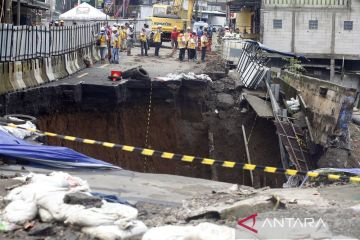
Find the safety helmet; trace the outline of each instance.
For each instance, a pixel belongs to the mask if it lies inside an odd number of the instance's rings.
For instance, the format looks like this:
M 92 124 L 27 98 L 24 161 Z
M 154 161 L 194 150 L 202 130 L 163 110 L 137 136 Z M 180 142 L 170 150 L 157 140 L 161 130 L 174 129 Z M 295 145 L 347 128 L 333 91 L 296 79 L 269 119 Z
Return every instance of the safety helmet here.
M 161 25 L 157 25 L 157 28 L 162 28 L 162 26 Z
M 117 27 L 112 27 L 112 30 L 113 32 L 118 30 Z
M 105 27 L 101 27 L 100 30 L 101 32 L 105 32 Z

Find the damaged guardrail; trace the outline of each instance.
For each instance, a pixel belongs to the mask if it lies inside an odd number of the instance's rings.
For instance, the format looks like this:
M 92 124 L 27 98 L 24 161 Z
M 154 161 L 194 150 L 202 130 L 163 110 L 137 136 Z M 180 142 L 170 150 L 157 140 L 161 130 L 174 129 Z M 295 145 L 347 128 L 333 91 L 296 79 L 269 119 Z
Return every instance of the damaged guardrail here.
M 242 163 L 238 162 L 230 161 L 225 161 L 207 158 L 199 157 L 188 155 L 179 154 L 151 149 L 119 144 L 108 142 L 99 141 L 90 139 L 85 139 L 73 136 L 63 135 L 55 133 L 42 131 L 32 128 L 22 128 L 17 125 L 13 124 L 1 124 L 9 127 L 17 128 L 29 131 L 38 133 L 50 137 L 54 137 L 65 140 L 70 141 L 74 141 L 87 144 L 99 145 L 105 147 L 112 148 L 116 148 L 127 152 L 131 152 L 146 156 L 161 157 L 159 158 L 177 160 L 185 162 L 192 163 L 196 162 L 201 164 L 210 166 L 214 165 L 219 166 L 226 168 L 239 168 L 250 171 L 258 170 L 262 171 L 266 173 L 276 173 L 288 175 L 293 176 L 306 176 L 311 178 L 315 178 L 324 177 L 330 180 L 340 181 L 339 180 L 352 182 L 355 183 L 360 183 L 360 176 L 349 176 L 334 174 L 329 174 L 321 173 L 314 171 L 300 171 L 292 169 L 287 169 L 270 166 L 266 166 Z

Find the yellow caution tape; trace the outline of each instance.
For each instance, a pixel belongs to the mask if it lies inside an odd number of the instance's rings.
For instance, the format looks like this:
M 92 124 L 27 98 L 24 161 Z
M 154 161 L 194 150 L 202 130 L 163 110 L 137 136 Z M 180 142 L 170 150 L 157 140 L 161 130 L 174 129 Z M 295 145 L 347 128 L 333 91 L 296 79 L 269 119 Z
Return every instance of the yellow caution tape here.
M 205 165 L 215 165 L 221 166 L 225 168 L 231 168 L 240 167 L 245 170 L 252 171 L 256 170 L 260 170 L 266 173 L 277 173 L 284 174 L 292 176 L 298 175 L 310 177 L 310 178 L 325 177 L 330 180 L 347 180 L 354 183 L 360 183 L 360 176 L 355 176 L 351 177 L 334 174 L 324 174 L 312 171 L 305 172 L 299 171 L 292 169 L 286 169 L 269 166 L 265 166 L 252 164 L 248 164 L 230 161 L 222 161 L 208 158 L 204 158 L 187 155 L 182 155 L 168 152 L 164 152 L 151 149 L 118 144 L 107 142 L 98 141 L 89 139 L 84 139 L 72 136 L 62 135 L 54 133 L 49 132 L 45 132 L 31 128 L 25 128 L 12 124 L 5 125 L 9 127 L 17 128 L 45 135 L 45 136 L 54 137 L 70 141 L 74 141 L 83 143 L 88 144 L 95 144 L 110 148 L 118 148 L 124 151 L 131 152 L 135 152 L 147 156 L 155 156 L 160 157 L 164 159 L 179 159 L 182 161 L 191 163 L 195 161 Z

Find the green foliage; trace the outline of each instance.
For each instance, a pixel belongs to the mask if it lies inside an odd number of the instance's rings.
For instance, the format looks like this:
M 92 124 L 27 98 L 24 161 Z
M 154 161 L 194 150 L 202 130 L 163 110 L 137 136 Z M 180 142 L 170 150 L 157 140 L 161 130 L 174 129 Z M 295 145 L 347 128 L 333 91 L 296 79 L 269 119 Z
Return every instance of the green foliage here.
M 300 74 L 306 71 L 306 70 L 301 63 L 302 62 L 298 59 L 294 58 L 282 58 L 282 60 L 286 62 L 285 68 L 291 72 L 296 74 Z

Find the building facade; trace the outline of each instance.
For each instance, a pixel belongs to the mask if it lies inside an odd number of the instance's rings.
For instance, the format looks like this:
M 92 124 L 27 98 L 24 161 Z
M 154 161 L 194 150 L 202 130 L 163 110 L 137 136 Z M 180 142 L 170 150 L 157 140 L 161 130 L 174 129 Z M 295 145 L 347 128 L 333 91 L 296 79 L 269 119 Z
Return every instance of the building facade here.
M 261 13 L 260 40 L 266 45 L 277 50 L 297 53 L 305 56 L 311 61 L 303 64 L 308 67 L 308 74 L 328 80 L 341 83 L 349 87 L 359 88 L 359 78 L 358 71 L 360 71 L 360 0 L 262 0 Z

